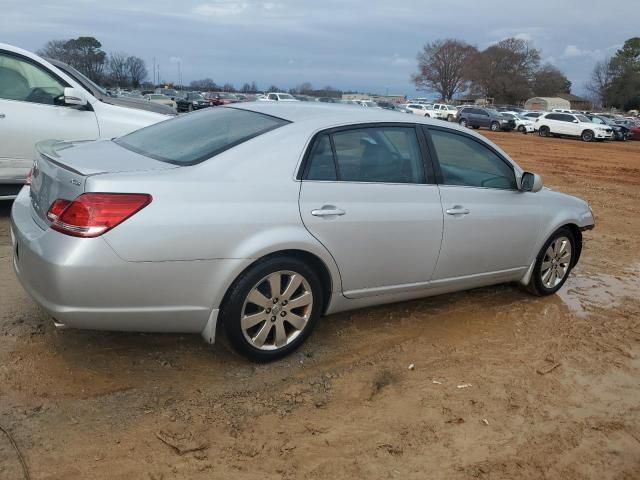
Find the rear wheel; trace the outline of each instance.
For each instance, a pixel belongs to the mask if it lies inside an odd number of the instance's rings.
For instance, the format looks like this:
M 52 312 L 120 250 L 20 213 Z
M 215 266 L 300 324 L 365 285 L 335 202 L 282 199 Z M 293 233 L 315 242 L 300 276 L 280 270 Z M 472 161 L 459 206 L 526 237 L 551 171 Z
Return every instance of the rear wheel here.
M 427 112 L 426 114 L 425 112 L 424 117 L 430 118 L 430 116 Z
M 545 137 L 549 135 L 550 131 L 548 127 L 546 126 L 542 126 L 538 131 L 539 136 L 541 137 Z
M 584 130 L 581 135 L 581 139 L 586 142 L 589 142 L 593 140 L 594 139 L 594 135 L 593 131 L 589 130 Z
M 492 122 L 490 126 L 490 130 L 494 132 L 496 132 L 500 130 L 500 124 L 497 122 Z
M 537 257 L 533 272 L 527 288 L 529 292 L 539 296 L 549 295 L 558 291 L 565 282 L 573 266 L 573 262 L 576 249 L 575 240 L 571 231 L 566 227 L 562 227 L 552 234 L 542 248 Z
M 274 257 L 265 259 L 252 267 L 237 280 L 229 292 L 221 312 L 221 320 L 230 342 L 236 351 L 249 359 L 257 361 L 268 361 L 283 357 L 298 348 L 311 333 L 322 311 L 323 293 L 318 275 L 304 261 L 291 257 Z

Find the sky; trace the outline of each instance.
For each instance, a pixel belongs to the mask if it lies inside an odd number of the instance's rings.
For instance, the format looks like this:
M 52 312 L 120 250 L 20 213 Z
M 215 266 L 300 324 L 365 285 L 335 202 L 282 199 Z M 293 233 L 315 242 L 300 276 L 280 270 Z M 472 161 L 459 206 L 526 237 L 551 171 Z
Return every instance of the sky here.
M 262 90 L 273 84 L 287 89 L 308 81 L 317 89 L 329 85 L 340 89 L 378 93 L 417 95 L 409 76 L 417 69 L 416 56 L 424 43 L 443 38 L 459 38 L 481 49 L 510 36 L 527 40 L 541 52 L 542 61 L 552 63 L 563 71 L 574 84 L 573 93 L 582 94 L 595 62 L 613 54 L 629 38 L 639 35 L 640 0 L 626 0 L 622 11 L 598 0 L 536 0 L 531 2 L 487 0 L 280 0 L 265 1 L 243 0 L 105 0 L 0 0 L 0 41 L 33 51 L 42 47 L 48 40 L 95 36 L 107 52 L 121 51 L 144 58 L 151 77 L 154 56 L 163 81 L 177 81 L 179 68 L 184 82 L 209 77 L 219 84 L 232 83 L 238 88 L 244 83 L 255 81 Z

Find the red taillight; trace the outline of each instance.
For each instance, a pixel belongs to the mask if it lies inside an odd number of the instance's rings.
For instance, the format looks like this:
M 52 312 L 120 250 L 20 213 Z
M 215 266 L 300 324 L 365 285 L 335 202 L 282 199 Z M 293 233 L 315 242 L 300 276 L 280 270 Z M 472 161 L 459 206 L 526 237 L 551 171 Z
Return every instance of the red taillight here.
M 26 177 L 25 184 L 30 186 L 32 183 L 33 171 L 32 167 L 27 173 Z
M 101 235 L 124 221 L 149 204 L 153 198 L 147 194 L 103 193 L 84 193 L 72 201 L 59 199 L 53 202 L 46 215 L 52 223 L 50 228 L 68 235 L 82 237 L 95 237 Z
M 51 205 L 47 214 L 47 218 L 52 222 L 56 222 L 59 218 L 63 211 L 68 207 L 71 202 L 70 200 L 56 199 Z

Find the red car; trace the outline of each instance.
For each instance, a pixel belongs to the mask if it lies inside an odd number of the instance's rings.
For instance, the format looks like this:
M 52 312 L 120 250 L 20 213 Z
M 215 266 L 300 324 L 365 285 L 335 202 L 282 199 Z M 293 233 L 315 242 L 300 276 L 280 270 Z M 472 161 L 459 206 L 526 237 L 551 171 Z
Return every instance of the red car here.
M 221 92 L 210 92 L 204 97 L 214 106 L 225 105 L 234 103 L 238 103 L 240 100 L 234 95 L 229 93 Z

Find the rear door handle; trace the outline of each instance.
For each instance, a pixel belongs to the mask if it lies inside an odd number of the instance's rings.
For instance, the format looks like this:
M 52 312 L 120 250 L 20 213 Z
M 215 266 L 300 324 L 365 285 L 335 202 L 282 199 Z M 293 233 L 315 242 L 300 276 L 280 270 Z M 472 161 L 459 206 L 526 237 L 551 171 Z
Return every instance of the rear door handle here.
M 6 117 L 7 116 L 3 113 L 0 113 L 0 119 L 2 119 Z
M 345 215 L 345 211 L 336 207 L 332 205 L 324 205 L 321 209 L 317 209 L 310 211 L 313 216 L 321 217 L 340 216 Z
M 447 215 L 466 215 L 470 213 L 470 210 L 458 205 L 446 210 Z

